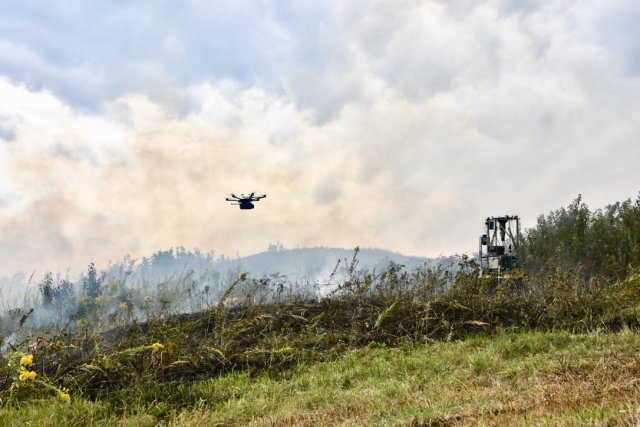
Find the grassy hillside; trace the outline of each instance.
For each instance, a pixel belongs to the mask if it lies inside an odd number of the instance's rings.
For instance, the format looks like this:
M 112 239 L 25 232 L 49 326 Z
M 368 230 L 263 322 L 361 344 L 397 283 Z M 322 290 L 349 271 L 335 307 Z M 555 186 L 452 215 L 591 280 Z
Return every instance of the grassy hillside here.
M 124 279 L 110 279 L 90 265 L 79 295 L 69 281 L 55 281 L 49 273 L 40 285 L 42 305 L 9 310 L 0 317 L 0 335 L 4 348 L 0 363 L 0 424 L 153 425 L 157 423 L 184 425 L 403 425 L 633 424 L 640 421 L 640 257 L 640 197 L 634 206 L 630 202 L 593 214 L 577 200 L 570 208 L 540 219 L 538 227 L 528 232 L 523 249 L 525 268 L 497 276 L 481 275 L 475 260 L 458 256 L 458 265 L 410 270 L 393 263 L 379 272 L 357 269 L 357 249 L 351 262 L 342 265 L 341 280 L 321 294 L 308 292 L 308 286 L 296 287 L 278 277 L 253 278 L 241 273 L 224 287 L 214 288 L 206 280 L 201 291 L 189 273 L 157 284 L 158 293 L 145 293 L 155 285 L 145 282 L 140 293 Z M 181 313 L 170 300 L 183 292 L 203 308 Z M 599 268 L 609 260 L 614 269 Z M 623 240 L 609 239 L 608 231 Z
M 494 424 L 507 425 L 607 425 L 634 424 L 640 420 L 640 335 L 626 330 L 618 333 L 596 333 L 575 335 L 567 332 L 500 333 L 493 337 L 474 337 L 462 341 L 416 344 L 408 341 L 398 347 L 373 346 L 349 351 L 335 360 L 308 364 L 302 363 L 289 370 L 265 372 L 254 375 L 245 371 L 230 373 L 208 380 L 177 384 L 155 384 L 134 385 L 114 393 L 108 398 L 95 400 L 76 395 L 67 403 L 46 399 L 6 406 L 0 413 L 0 425 L 153 425 L 158 422 L 174 425 L 462 425 Z

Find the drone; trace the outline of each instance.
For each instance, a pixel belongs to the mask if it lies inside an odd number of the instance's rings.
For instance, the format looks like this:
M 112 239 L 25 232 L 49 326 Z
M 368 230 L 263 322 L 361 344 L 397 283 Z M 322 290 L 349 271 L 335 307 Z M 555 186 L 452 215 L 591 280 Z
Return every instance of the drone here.
M 252 209 L 256 206 L 251 202 L 259 201 L 267 195 L 255 196 L 255 191 L 246 196 L 243 194 L 239 197 L 231 193 L 231 198 L 226 198 L 226 201 L 237 202 L 232 205 L 239 205 L 241 210 Z

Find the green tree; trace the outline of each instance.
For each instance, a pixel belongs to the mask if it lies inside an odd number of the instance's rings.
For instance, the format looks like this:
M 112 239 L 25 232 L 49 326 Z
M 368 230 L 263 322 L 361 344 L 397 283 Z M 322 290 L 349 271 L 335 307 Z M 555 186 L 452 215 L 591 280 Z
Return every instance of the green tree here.
M 45 308 L 49 308 L 53 305 L 54 293 L 52 272 L 46 272 L 44 277 L 42 281 L 39 285 L 39 289 L 42 297 L 43 304 Z
M 100 278 L 93 262 L 91 262 L 88 267 L 87 275 L 83 281 L 83 288 L 90 301 L 90 305 L 95 305 L 95 299 L 99 297 L 102 293 L 102 283 L 104 280 L 104 274 Z
M 599 276 L 616 279 L 621 279 L 640 265 L 640 196 L 633 202 L 629 199 L 621 203 L 616 203 L 591 212 L 580 195 L 566 208 L 560 208 L 538 218 L 536 226 L 526 232 L 521 251 L 521 257 L 524 267 L 533 274 L 572 269 L 579 270 L 584 278 Z

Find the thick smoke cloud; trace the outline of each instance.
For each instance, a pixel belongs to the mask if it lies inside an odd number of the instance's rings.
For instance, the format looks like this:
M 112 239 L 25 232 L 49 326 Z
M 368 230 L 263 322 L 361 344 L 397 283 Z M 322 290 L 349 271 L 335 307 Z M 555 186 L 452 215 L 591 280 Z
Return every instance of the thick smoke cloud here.
M 192 1 L 177 9 L 174 4 L 91 2 L 71 8 L 63 3 L 14 2 L 4 9 L 0 25 L 0 276 L 19 270 L 81 268 L 93 259 L 100 265 L 129 253 L 136 258 L 176 244 L 244 256 L 279 241 L 287 246 L 382 247 L 414 255 L 432 256 L 474 250 L 483 216 L 516 212 L 531 226 L 538 214 L 565 204 L 581 192 L 592 207 L 637 195 L 639 185 L 640 82 L 637 50 L 639 5 L 630 0 L 601 3 L 496 1 L 316 2 L 299 6 L 269 2 L 226 5 Z M 223 202 L 227 192 L 268 192 L 255 211 L 241 212 Z

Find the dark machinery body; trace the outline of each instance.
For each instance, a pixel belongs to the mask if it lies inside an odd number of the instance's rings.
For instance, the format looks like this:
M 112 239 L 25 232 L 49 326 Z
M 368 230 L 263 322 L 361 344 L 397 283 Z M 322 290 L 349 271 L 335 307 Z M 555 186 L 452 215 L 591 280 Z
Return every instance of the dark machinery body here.
M 513 270 L 518 267 L 519 260 L 518 255 L 520 243 L 520 224 L 518 216 L 503 216 L 499 217 L 488 217 L 485 221 L 485 233 L 480 237 L 479 250 L 480 265 L 483 272 L 496 273 Z

